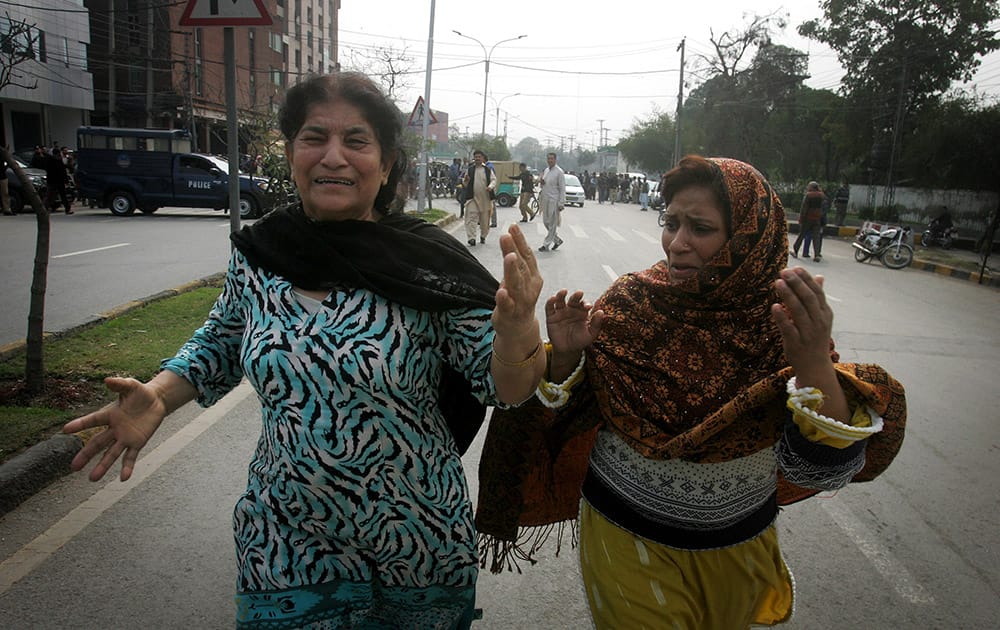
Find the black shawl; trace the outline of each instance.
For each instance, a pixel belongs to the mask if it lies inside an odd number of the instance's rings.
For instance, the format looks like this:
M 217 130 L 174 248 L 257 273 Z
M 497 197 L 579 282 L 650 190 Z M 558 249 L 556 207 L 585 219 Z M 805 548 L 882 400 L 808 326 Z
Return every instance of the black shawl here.
M 270 213 L 262 219 L 232 235 L 232 242 L 253 267 L 265 270 L 288 280 L 295 286 L 308 290 L 320 290 L 346 286 L 366 289 L 386 299 L 408 307 L 433 312 L 472 307 L 493 309 L 498 282 L 462 244 L 441 229 L 420 219 L 400 214 L 388 215 L 375 222 L 354 220 L 318 222 L 306 216 L 301 205 L 297 204 Z M 470 385 L 462 375 L 445 365 L 439 390 L 438 403 L 461 453 L 465 452 L 483 421 L 486 409 L 472 396 Z

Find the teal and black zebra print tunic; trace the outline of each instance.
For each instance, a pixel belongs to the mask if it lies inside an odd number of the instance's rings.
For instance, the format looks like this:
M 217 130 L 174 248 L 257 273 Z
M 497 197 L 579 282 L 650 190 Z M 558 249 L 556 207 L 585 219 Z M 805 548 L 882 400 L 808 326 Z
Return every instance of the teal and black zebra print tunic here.
M 400 627 L 439 628 L 464 627 L 472 613 L 478 566 L 472 513 L 461 461 L 435 398 L 443 363 L 469 378 L 474 396 L 485 404 L 497 404 L 489 365 L 493 333 L 489 309 L 475 308 L 429 313 L 394 304 L 370 292 L 346 287 L 332 291 L 322 303 L 298 294 L 287 280 L 249 266 L 240 253 L 235 252 L 222 292 L 204 326 L 163 367 L 189 380 L 199 391 L 198 402 L 207 406 L 217 401 L 246 377 L 259 395 L 264 425 L 249 469 L 247 489 L 233 510 L 238 566 L 238 622 L 241 627 L 278 628 Z

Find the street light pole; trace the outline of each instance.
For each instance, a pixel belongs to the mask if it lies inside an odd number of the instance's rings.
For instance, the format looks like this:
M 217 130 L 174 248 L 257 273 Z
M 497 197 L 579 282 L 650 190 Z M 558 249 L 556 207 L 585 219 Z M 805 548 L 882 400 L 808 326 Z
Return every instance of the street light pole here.
M 517 93 L 505 96 L 497 102 L 496 111 L 496 121 L 495 136 L 499 136 L 499 118 L 500 108 L 503 102 L 507 99 L 515 96 L 519 96 L 521 93 Z
M 453 32 L 461 37 L 469 39 L 479 44 L 483 51 L 485 63 L 485 76 L 483 96 L 483 107 L 481 131 L 481 136 L 485 136 L 485 126 L 487 106 L 487 101 L 489 74 L 490 60 L 493 52 L 500 44 L 521 39 L 528 36 L 524 34 L 497 42 L 487 51 L 486 47 L 480 40 L 464 34 L 454 29 Z

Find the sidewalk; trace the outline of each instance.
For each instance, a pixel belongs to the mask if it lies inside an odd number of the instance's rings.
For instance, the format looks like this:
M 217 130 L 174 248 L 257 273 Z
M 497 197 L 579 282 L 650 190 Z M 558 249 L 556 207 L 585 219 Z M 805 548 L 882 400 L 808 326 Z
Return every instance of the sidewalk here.
M 69 463 L 83 445 L 82 439 L 74 435 L 55 435 L 0 465 L 0 517 L 56 479 L 69 472 Z M 931 248 L 915 246 L 912 268 L 978 283 L 984 286 L 1000 287 L 1000 253 L 991 255 L 992 271 L 988 269 L 980 282 L 981 259 L 978 254 L 967 250 Z M 147 297 L 113 309 L 101 315 L 102 319 L 121 315 L 151 302 L 202 286 L 215 279 L 213 276 Z M 827 238 L 853 239 L 858 231 L 856 227 L 830 227 L 826 230 Z M 446 228 L 459 218 L 453 213 L 437 223 Z M 23 343 L 9 344 L 3 348 L 4 353 L 21 351 Z M 797 224 L 790 222 L 789 228 L 797 233 Z M 407 209 L 415 210 L 415 202 L 407 203 Z M 59 334 L 73 333 L 72 329 Z
M 911 268 L 935 273 L 949 277 L 973 282 L 985 286 L 1000 287 L 1000 252 L 992 252 L 981 278 L 982 260 L 979 254 L 969 250 L 953 248 L 945 250 L 938 247 L 928 248 L 914 244 L 914 258 Z M 853 226 L 826 226 L 824 233 L 828 237 L 839 238 L 843 240 L 854 240 L 860 228 Z M 797 223 L 789 221 L 789 235 L 798 232 Z

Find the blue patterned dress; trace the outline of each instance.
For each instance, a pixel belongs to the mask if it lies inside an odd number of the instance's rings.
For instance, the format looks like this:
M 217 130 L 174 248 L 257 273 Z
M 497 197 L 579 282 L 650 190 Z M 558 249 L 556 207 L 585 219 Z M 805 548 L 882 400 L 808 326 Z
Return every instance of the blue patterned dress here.
M 214 403 L 246 377 L 258 393 L 263 413 L 263 429 L 250 467 L 247 490 L 234 507 L 234 525 L 238 564 L 238 627 L 271 628 L 464 628 L 473 611 L 478 567 L 472 514 L 462 463 L 435 397 L 443 364 L 451 366 L 470 380 L 474 397 L 487 404 L 495 404 L 495 388 L 489 371 L 493 332 L 488 309 L 475 308 L 429 313 L 394 304 L 369 291 L 347 288 L 332 291 L 321 304 L 302 297 L 286 279 L 253 268 L 236 251 L 223 290 L 205 325 L 163 367 L 194 383 L 202 406 Z

